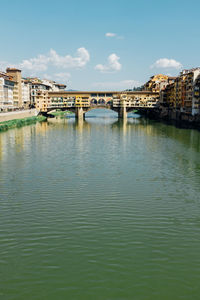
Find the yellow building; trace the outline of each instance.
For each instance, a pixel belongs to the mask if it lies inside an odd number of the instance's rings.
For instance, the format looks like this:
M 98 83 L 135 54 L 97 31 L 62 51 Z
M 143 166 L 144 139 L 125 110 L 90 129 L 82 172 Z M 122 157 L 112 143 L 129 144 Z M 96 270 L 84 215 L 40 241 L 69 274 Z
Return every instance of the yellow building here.
M 174 108 L 176 104 L 175 97 L 175 83 L 171 83 L 173 84 L 169 84 L 165 89 L 163 95 L 163 105 L 166 106 L 173 108 Z
M 175 79 L 174 83 L 167 86 L 164 91 L 161 92 L 162 98 L 162 104 L 169 107 L 173 108 L 177 112 L 187 113 L 188 114 L 195 115 L 200 113 L 200 101 L 199 97 L 200 83 L 200 67 L 195 69 L 187 70 L 182 71 L 179 76 Z
M 148 82 L 144 85 L 144 90 L 155 92 L 159 92 L 167 86 L 170 82 L 170 79 L 173 77 L 168 77 L 167 75 L 159 74 L 152 76 Z
M 90 94 L 79 94 L 75 96 L 75 106 L 78 107 L 90 107 Z
M 185 103 L 184 108 L 185 106 L 185 111 L 188 113 L 192 113 L 192 106 L 193 90 L 193 72 L 189 72 L 191 73 L 186 74 L 186 78 L 185 80 L 186 86 Z
M 38 91 L 36 95 L 36 109 L 39 111 L 47 112 L 48 107 L 51 107 L 52 103 L 50 98 L 48 94 L 48 91 Z

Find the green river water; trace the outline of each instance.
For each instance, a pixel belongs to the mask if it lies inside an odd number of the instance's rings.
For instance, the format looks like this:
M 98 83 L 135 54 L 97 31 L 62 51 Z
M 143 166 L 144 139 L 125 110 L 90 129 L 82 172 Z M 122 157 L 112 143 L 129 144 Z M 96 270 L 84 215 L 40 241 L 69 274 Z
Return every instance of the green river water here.
M 114 113 L 99 110 L 88 113 L 85 122 L 77 122 L 74 118 L 50 119 L 46 122 L 15 129 L 0 133 L 0 300 L 96 300 L 177 300 L 181 299 L 194 300 L 200 299 L 200 134 L 197 130 L 183 129 L 142 118 L 137 115 L 130 115 L 127 121 L 118 121 Z

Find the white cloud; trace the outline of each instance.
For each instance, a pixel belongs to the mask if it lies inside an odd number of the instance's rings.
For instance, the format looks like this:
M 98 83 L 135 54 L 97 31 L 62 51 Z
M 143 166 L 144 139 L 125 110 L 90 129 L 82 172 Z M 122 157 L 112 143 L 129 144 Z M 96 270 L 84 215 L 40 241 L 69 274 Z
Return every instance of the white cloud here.
M 116 37 L 117 35 L 117 34 L 109 32 L 104 35 L 107 37 Z
M 119 35 L 115 33 L 107 32 L 105 35 L 105 37 L 109 38 L 113 38 L 120 39 L 121 40 L 125 38 L 123 36 L 119 36 Z
M 10 66 L 19 68 L 26 72 L 27 71 L 38 72 L 42 72 L 46 71 L 49 67 L 56 67 L 65 69 L 72 68 L 81 68 L 85 66 L 89 61 L 90 59 L 90 55 L 88 51 L 88 50 L 83 47 L 82 47 L 78 49 L 77 50 L 75 56 L 67 55 L 63 56 L 59 55 L 56 51 L 52 49 L 45 55 L 38 55 L 37 57 L 24 60 L 20 63 L 16 64 L 11 64 L 7 62 L 0 62 L 0 67 L 6 68 L 6 67 Z
M 114 82 L 108 82 L 110 81 L 102 82 L 97 82 L 93 84 L 93 88 L 94 87 L 107 90 L 112 89 L 120 90 L 131 89 L 134 87 L 142 86 L 140 85 L 142 84 L 138 81 L 130 79 L 131 80 L 125 80 Z
M 28 60 L 23 60 L 17 67 L 21 68 L 23 70 L 40 71 L 46 71 L 48 67 L 49 59 L 49 57 L 44 55 L 39 55 L 35 58 L 32 58 Z
M 83 47 L 77 50 L 76 57 L 72 57 L 71 55 L 61 56 L 58 55 L 55 50 L 51 49 L 49 55 L 49 62 L 53 65 L 58 67 L 67 68 L 81 68 L 85 66 L 89 61 L 90 59 L 90 55 L 88 51 L 88 50 Z
M 173 68 L 178 69 L 182 68 L 182 64 L 179 62 L 173 59 L 161 58 L 162 59 L 158 59 L 151 67 L 152 68 Z
M 95 69 L 100 71 L 101 72 L 111 72 L 120 71 L 122 67 L 122 66 L 119 62 L 120 57 L 119 57 L 114 53 L 112 54 L 108 57 L 108 63 L 106 65 L 98 64 L 95 66 Z

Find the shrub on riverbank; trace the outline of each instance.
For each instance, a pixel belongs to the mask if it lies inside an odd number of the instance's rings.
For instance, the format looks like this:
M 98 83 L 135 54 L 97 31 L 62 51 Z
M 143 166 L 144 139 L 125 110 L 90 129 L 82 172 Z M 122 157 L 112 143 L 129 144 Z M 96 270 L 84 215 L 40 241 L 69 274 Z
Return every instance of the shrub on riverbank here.
M 13 128 L 17 128 L 21 127 L 25 125 L 33 124 L 37 122 L 41 122 L 46 120 L 46 117 L 42 116 L 34 116 L 34 117 L 19 119 L 9 120 L 11 121 L 0 122 L 0 132 L 3 131 Z
M 57 110 L 50 113 L 51 114 L 55 116 L 58 116 L 63 117 L 68 114 L 69 114 L 73 113 L 69 111 L 65 111 Z

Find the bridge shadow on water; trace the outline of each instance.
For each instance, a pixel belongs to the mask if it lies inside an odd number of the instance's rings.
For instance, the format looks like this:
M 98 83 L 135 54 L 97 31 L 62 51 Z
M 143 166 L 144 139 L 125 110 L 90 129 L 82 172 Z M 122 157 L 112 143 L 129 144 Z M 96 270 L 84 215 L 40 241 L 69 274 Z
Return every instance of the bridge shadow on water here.
M 106 119 L 104 118 L 108 119 L 106 118 L 114 119 L 118 118 L 118 114 L 115 112 L 111 110 L 103 109 L 95 109 L 91 110 L 85 114 L 85 119 L 95 118 L 99 118 Z

